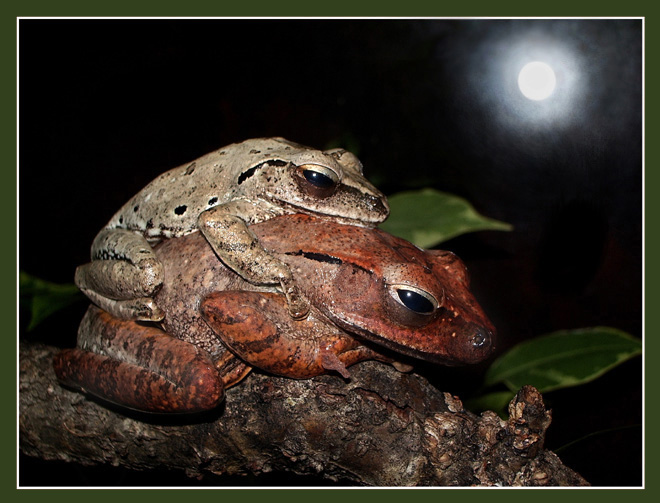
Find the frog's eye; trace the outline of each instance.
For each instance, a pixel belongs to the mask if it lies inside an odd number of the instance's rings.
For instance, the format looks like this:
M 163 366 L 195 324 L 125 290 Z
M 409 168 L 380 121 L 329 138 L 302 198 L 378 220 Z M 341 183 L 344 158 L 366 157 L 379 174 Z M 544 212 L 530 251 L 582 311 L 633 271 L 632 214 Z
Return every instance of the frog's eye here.
M 408 285 L 389 285 L 391 295 L 401 304 L 410 310 L 416 313 L 429 315 L 434 313 L 437 309 L 439 304 L 435 297 L 429 293 L 418 288 Z
M 311 168 L 303 170 L 303 175 L 308 182 L 317 187 L 323 189 L 327 189 L 333 187 L 337 184 L 337 178 L 335 173 L 330 170 L 326 170 L 316 169 Z
M 300 173 L 305 182 L 304 189 L 311 195 L 324 198 L 330 196 L 335 190 L 339 182 L 339 177 L 336 172 L 326 166 L 307 164 L 299 167 Z

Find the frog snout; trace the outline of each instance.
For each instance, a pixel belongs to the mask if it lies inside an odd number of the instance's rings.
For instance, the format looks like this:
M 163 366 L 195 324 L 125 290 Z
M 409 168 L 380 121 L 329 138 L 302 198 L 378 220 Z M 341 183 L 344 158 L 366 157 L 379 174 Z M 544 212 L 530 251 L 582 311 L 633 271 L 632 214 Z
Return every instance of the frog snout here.
M 494 349 L 494 345 L 495 333 L 493 329 L 481 325 L 471 324 L 468 334 L 467 340 L 468 344 L 468 363 L 476 363 L 485 359 L 491 354 Z
M 375 195 L 368 194 L 363 196 L 364 198 L 364 203 L 369 212 L 366 216 L 365 220 L 376 223 L 380 223 L 386 219 L 389 214 L 389 206 L 386 198 L 381 194 L 379 193 Z

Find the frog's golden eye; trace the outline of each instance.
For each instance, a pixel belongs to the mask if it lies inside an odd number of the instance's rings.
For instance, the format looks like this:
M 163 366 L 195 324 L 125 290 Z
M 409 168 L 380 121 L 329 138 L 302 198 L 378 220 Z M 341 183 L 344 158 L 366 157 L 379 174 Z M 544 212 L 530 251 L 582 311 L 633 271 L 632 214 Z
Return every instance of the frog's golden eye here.
M 416 313 L 429 315 L 434 313 L 440 305 L 434 296 L 427 292 L 418 288 L 408 285 L 389 285 L 389 289 L 392 297 L 402 305 L 408 309 Z
M 339 177 L 337 173 L 331 169 L 327 167 L 319 165 L 307 164 L 299 167 L 299 171 L 302 177 L 306 182 L 305 190 L 311 195 L 318 197 L 328 197 L 334 192 L 339 182 Z

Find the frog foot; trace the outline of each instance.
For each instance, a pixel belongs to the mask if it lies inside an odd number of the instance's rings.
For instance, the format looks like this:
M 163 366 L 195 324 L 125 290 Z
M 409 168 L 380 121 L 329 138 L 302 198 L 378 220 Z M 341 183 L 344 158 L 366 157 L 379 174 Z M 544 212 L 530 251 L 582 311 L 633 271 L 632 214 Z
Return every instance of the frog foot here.
M 150 297 L 143 297 L 134 299 L 122 300 L 117 300 L 106 297 L 92 290 L 82 289 L 80 290 L 96 305 L 108 313 L 121 320 L 149 321 L 156 322 L 162 321 L 165 316 L 164 311 L 157 306 L 154 300 Z
M 165 312 L 157 306 L 152 298 L 144 297 L 146 298 L 136 299 L 132 300 L 133 310 L 136 321 L 153 321 L 155 322 L 164 320 Z
M 338 357 L 336 353 L 329 347 L 321 348 L 319 351 L 321 362 L 322 367 L 327 370 L 333 370 L 339 373 L 342 377 L 346 379 L 350 379 L 350 374 L 345 365 Z
M 392 361 L 391 364 L 396 370 L 402 373 L 406 373 L 411 372 L 414 368 L 414 366 L 409 364 L 404 363 L 397 361 Z

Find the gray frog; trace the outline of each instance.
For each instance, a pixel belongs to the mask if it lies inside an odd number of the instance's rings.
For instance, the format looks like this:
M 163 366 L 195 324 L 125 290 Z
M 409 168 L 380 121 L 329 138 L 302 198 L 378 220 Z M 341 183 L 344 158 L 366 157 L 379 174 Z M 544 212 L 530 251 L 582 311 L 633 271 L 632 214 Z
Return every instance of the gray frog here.
M 361 163 L 354 154 L 342 149 L 321 151 L 279 138 L 257 138 L 224 147 L 164 173 L 151 182 L 124 205 L 98 234 L 92 245 L 92 261 L 76 269 L 75 284 L 97 305 L 118 318 L 128 320 L 160 321 L 165 315 L 152 298 L 163 283 L 163 268 L 151 247 L 164 239 L 183 236 L 200 230 L 221 260 L 248 281 L 255 284 L 279 284 L 286 296 L 291 316 L 296 319 L 304 318 L 309 310 L 309 301 L 300 293 L 288 266 L 265 250 L 247 226 L 286 214 L 302 213 L 326 217 L 338 222 L 368 227 L 376 226 L 387 218 L 389 209 L 385 196 L 364 178 Z

